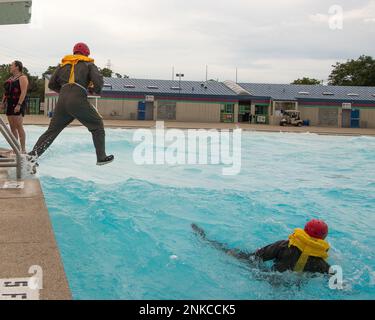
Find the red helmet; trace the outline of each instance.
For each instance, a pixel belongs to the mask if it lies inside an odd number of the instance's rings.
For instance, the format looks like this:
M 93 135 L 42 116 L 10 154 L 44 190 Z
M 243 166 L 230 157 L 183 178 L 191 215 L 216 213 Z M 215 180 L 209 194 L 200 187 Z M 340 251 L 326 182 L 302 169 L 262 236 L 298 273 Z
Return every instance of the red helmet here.
M 315 219 L 307 223 L 305 227 L 305 232 L 311 237 L 323 240 L 328 236 L 328 226 L 324 221 Z
M 84 43 L 78 43 L 74 46 L 73 53 L 76 54 L 81 54 L 85 56 L 89 56 L 90 54 L 90 50 L 88 46 Z

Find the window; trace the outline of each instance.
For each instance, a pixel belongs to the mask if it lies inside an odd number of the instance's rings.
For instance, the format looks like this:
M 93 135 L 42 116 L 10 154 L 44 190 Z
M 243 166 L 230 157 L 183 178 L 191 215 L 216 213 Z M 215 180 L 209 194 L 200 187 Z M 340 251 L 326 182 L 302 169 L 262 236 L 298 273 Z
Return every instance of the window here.
M 168 102 L 159 102 L 158 109 L 158 120 L 176 120 L 176 102 L 172 102 L 166 101 Z
M 234 113 L 234 104 L 225 104 L 224 108 L 224 112 L 227 113 Z
M 226 103 L 221 106 L 221 122 L 226 123 L 233 123 L 234 121 L 234 104 L 232 103 Z
M 256 105 L 255 108 L 255 114 L 258 115 L 268 115 L 268 106 Z

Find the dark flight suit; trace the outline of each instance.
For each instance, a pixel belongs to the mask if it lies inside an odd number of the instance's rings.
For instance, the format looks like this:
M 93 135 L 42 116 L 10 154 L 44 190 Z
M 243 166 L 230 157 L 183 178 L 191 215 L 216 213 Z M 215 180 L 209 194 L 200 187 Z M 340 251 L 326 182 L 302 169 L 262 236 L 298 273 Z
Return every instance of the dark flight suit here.
M 192 226 L 194 231 L 210 244 L 214 247 L 246 263 L 255 264 L 258 262 L 274 260 L 273 270 L 280 272 L 290 271 L 294 271 L 295 268 L 298 261 L 301 256 L 301 251 L 295 246 L 289 246 L 289 240 L 283 240 L 260 249 L 253 253 L 242 251 L 238 249 L 230 249 L 224 244 L 214 240 L 207 239 L 206 235 L 203 229 L 194 224 Z M 305 272 L 329 274 L 330 266 L 324 259 L 310 256 L 308 259 L 303 271 Z
M 293 246 L 289 247 L 289 240 L 283 240 L 263 248 L 255 252 L 253 256 L 262 260 L 263 261 L 268 261 L 273 260 L 274 264 L 273 268 L 279 272 L 284 272 L 289 270 L 293 271 L 301 255 L 301 251 L 296 247 Z M 318 273 L 328 274 L 330 267 L 328 263 L 324 259 L 310 256 L 307 262 L 303 271 L 305 272 Z
M 97 156 L 97 160 L 100 161 L 106 158 L 105 145 L 105 132 L 102 118 L 95 108 L 89 102 L 87 98 L 87 89 L 91 81 L 94 86 L 92 92 L 100 95 L 103 87 L 103 78 L 95 64 L 88 62 L 80 61 L 75 67 L 75 80 L 76 84 L 69 84 L 71 65 L 67 65 L 63 67 L 58 67 L 50 79 L 49 86 L 50 89 L 59 93 L 59 98 L 49 128 L 39 139 L 30 155 L 40 156 L 46 151 L 60 133 L 65 128 L 75 119 L 81 122 L 92 134 Z

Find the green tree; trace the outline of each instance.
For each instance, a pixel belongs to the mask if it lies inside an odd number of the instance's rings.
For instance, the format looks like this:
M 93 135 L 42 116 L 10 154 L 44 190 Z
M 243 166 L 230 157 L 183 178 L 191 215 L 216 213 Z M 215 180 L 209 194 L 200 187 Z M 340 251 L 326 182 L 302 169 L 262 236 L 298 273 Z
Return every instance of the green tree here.
M 44 78 L 48 75 L 52 75 L 54 73 L 58 66 L 49 66 L 46 71 L 42 74 L 43 79 Z
M 375 60 L 370 56 L 362 55 L 356 60 L 352 59 L 344 63 L 337 63 L 332 67 L 334 68 L 331 73 L 329 77 L 329 85 L 355 86 L 375 86 Z
M 4 89 L 3 85 L 7 79 L 11 76 L 10 71 L 10 64 L 2 64 L 4 65 L 0 65 L 0 97 L 1 99 L 4 93 Z
M 120 74 L 119 73 L 115 73 L 115 75 L 116 77 L 121 79 L 122 78 L 124 77 Z
M 102 77 L 112 77 L 113 73 L 113 71 L 111 69 L 107 68 L 102 68 L 104 69 L 99 69 L 100 73 L 104 76 Z
M 291 83 L 291 84 L 298 85 L 317 85 L 321 84 L 321 81 L 317 79 L 305 77 L 301 78 L 303 79 L 298 79 Z

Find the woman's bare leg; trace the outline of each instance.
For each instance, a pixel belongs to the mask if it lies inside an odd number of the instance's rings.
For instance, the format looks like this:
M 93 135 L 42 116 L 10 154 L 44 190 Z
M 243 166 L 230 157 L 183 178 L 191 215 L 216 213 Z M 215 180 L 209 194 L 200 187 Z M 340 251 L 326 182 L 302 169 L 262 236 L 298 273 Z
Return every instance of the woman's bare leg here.
M 21 151 L 22 153 L 26 153 L 26 134 L 24 130 L 23 123 L 23 117 L 21 116 L 17 116 L 15 120 L 18 133 L 21 146 Z
M 15 116 L 8 116 L 8 120 L 10 128 L 12 133 L 18 142 L 19 138 L 18 133 L 17 126 L 15 118 Z

